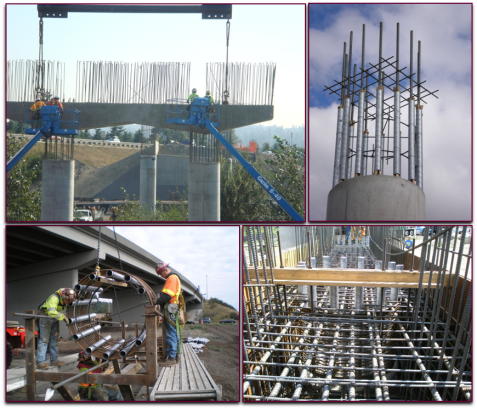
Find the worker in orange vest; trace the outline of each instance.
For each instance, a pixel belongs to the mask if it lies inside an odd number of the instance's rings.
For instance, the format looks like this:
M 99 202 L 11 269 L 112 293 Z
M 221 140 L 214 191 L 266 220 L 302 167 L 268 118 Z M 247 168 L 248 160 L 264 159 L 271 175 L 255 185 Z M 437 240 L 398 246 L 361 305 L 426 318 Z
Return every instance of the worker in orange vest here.
M 59 107 L 62 113 L 63 111 L 63 106 L 60 100 L 58 95 L 55 95 L 48 103 L 49 106 L 55 106 L 55 105 Z
M 41 107 L 46 105 L 43 101 L 42 102 L 38 96 L 35 100 L 35 103 L 30 107 L 31 111 L 33 111 L 33 119 L 35 120 L 39 120 L 41 119 L 40 114 Z
M 177 274 L 172 273 L 168 263 L 161 262 L 156 265 L 155 270 L 157 274 L 166 280 L 166 281 L 159 297 L 155 303 L 160 305 L 165 317 L 164 321 L 165 335 L 167 346 L 166 350 L 167 356 L 164 361 L 164 366 L 172 366 L 177 365 L 176 358 L 178 343 L 182 341 L 178 338 L 177 329 L 179 325 L 178 321 L 179 305 L 179 298 L 181 291 L 181 284 L 180 279 Z

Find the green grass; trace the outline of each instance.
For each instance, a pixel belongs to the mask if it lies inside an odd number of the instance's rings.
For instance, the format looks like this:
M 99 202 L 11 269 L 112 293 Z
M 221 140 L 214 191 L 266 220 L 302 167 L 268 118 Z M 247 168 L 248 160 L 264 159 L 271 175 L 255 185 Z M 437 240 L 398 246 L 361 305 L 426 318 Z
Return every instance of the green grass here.
M 205 331 L 205 328 L 201 326 L 197 325 L 194 326 L 193 324 L 192 326 L 188 327 L 192 330 L 198 329 L 202 331 Z
M 209 348 L 212 350 L 219 352 L 223 351 L 222 350 L 222 348 L 215 346 L 210 346 Z

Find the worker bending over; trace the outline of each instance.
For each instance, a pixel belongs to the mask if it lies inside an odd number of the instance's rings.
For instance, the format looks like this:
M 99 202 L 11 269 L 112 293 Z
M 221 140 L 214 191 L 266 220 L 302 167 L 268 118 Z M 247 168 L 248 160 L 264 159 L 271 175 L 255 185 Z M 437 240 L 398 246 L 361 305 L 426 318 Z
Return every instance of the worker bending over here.
M 58 360 L 58 349 L 59 327 L 59 322 L 64 321 L 69 325 L 69 319 L 64 315 L 67 305 L 71 304 L 76 298 L 76 294 L 74 290 L 70 288 L 61 288 L 45 300 L 39 307 L 39 314 L 55 318 L 39 318 L 39 337 L 37 351 L 37 359 L 36 361 L 38 369 L 48 369 L 49 367 L 45 362 L 47 349 L 50 353 L 50 361 L 51 365 L 56 366 L 64 365 L 64 362 Z
M 38 96 L 35 100 L 35 103 L 30 107 L 31 111 L 33 111 L 33 117 L 32 115 L 33 120 L 40 120 L 41 118 L 40 113 L 41 107 L 46 106 L 46 105 L 43 101 L 42 102 Z
M 49 106 L 58 106 L 60 109 L 62 113 L 63 111 L 63 106 L 60 100 L 58 95 L 55 95 L 48 103 Z
M 80 398 L 96 401 L 123 401 L 123 399 L 118 386 L 113 386 L 97 384 L 80 383 L 78 390 Z M 78 353 L 78 368 L 80 373 L 88 370 L 100 364 L 101 363 L 93 359 L 92 355 L 88 355 L 84 350 Z M 103 368 L 99 368 L 89 373 L 103 373 Z
M 166 280 L 159 298 L 157 299 L 156 304 L 160 305 L 165 317 L 163 323 L 165 330 L 165 339 L 167 344 L 166 353 L 167 351 L 167 356 L 164 361 L 165 366 L 171 366 L 176 365 L 176 358 L 178 343 L 182 341 L 178 339 L 177 328 L 179 324 L 178 320 L 179 304 L 179 296 L 181 292 L 181 283 L 177 274 L 172 273 L 168 263 L 161 262 L 156 265 L 155 270 L 157 274 Z

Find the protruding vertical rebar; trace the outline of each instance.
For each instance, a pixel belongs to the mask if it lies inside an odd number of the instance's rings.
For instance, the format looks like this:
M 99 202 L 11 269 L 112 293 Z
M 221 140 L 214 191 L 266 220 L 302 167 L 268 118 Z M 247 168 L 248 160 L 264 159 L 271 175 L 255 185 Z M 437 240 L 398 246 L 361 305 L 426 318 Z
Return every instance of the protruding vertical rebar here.
M 394 144 L 393 171 L 393 175 L 397 177 L 401 177 L 401 143 L 400 120 L 400 98 L 399 75 L 399 23 L 397 23 L 396 53 L 396 85 L 394 89 Z
M 356 71 L 357 67 L 354 63 L 353 76 L 353 86 L 351 96 L 351 100 L 350 102 L 351 108 L 348 138 L 348 149 L 350 153 L 353 149 L 354 124 L 355 123 L 354 118 L 354 111 L 355 99 L 354 101 L 356 82 Z M 347 160 L 346 165 L 346 171 L 347 177 L 349 180 L 352 176 L 352 155 L 351 158 Z
M 334 164 L 333 179 L 333 187 L 339 183 L 340 179 L 340 172 L 341 150 L 342 141 L 343 127 L 343 113 L 344 111 L 343 106 L 340 105 L 338 108 L 337 131 L 336 135 L 335 152 Z
M 357 136 L 356 152 L 355 171 L 355 176 L 359 176 L 364 173 L 362 169 L 363 161 L 363 147 L 364 109 L 365 90 L 361 89 L 359 92 L 358 113 Z
M 355 298 L 355 308 L 359 310 L 363 310 L 363 287 L 356 287 Z M 365 257 L 358 256 L 358 269 L 364 269 L 365 267 L 364 260 L 365 262 Z
M 363 175 L 367 175 L 368 160 L 369 152 L 368 153 L 369 146 L 369 142 L 368 119 L 368 100 L 369 102 L 368 96 L 369 74 L 367 69 L 366 71 L 366 77 L 365 100 L 365 113 L 364 118 L 365 116 L 364 128 L 365 128 L 363 140 L 364 148 L 364 152 L 362 156 L 362 164 L 361 168 L 362 168 Z
M 349 55 L 348 70 L 348 96 L 350 96 L 351 86 L 352 77 L 351 79 L 352 56 L 352 47 L 353 33 L 351 30 L 350 35 Z M 354 77 L 353 80 L 354 82 Z
M 416 178 L 415 173 L 415 143 L 416 139 L 415 134 L 415 111 L 413 91 L 413 74 L 413 30 L 410 33 L 410 96 L 408 100 L 408 157 L 409 155 L 408 164 L 408 179 L 415 183 Z
M 363 24 L 362 37 L 362 52 L 361 71 L 361 80 L 360 85 L 361 83 L 361 89 L 363 89 L 364 81 L 364 69 L 365 51 L 365 24 Z
M 346 87 L 347 64 L 346 43 L 347 42 L 344 42 L 343 51 L 343 56 L 342 73 L 342 77 L 340 101 L 340 105 L 343 106 Z
M 380 22 L 380 28 L 379 47 L 379 69 L 378 82 L 378 86 L 381 86 L 382 84 L 382 38 L 383 28 L 383 24 L 384 23 Z
M 350 111 L 350 99 L 349 95 L 346 95 L 344 100 L 343 117 L 342 137 L 341 142 L 341 150 L 340 173 L 340 181 L 346 180 L 347 176 L 346 172 L 348 159 L 348 139 Z
M 416 150 L 415 154 L 416 158 L 416 177 L 417 185 L 423 190 L 423 143 L 422 120 L 422 106 L 420 103 L 420 96 L 421 80 L 420 76 L 421 70 L 421 43 L 419 40 L 418 45 L 418 80 L 418 96 L 416 110 Z
M 376 115 L 375 138 L 375 146 L 374 169 L 374 175 L 381 175 L 381 155 L 382 135 L 382 131 L 383 117 L 382 113 L 383 107 L 383 87 L 379 85 L 376 89 Z

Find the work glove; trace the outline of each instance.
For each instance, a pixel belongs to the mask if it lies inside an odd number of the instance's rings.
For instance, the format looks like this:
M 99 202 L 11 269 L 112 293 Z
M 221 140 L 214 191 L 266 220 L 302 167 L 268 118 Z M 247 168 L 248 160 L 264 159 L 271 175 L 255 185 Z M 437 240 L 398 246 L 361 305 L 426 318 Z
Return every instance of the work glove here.
M 70 323 L 70 322 L 69 318 L 65 316 L 64 320 L 67 325 L 71 324 Z

